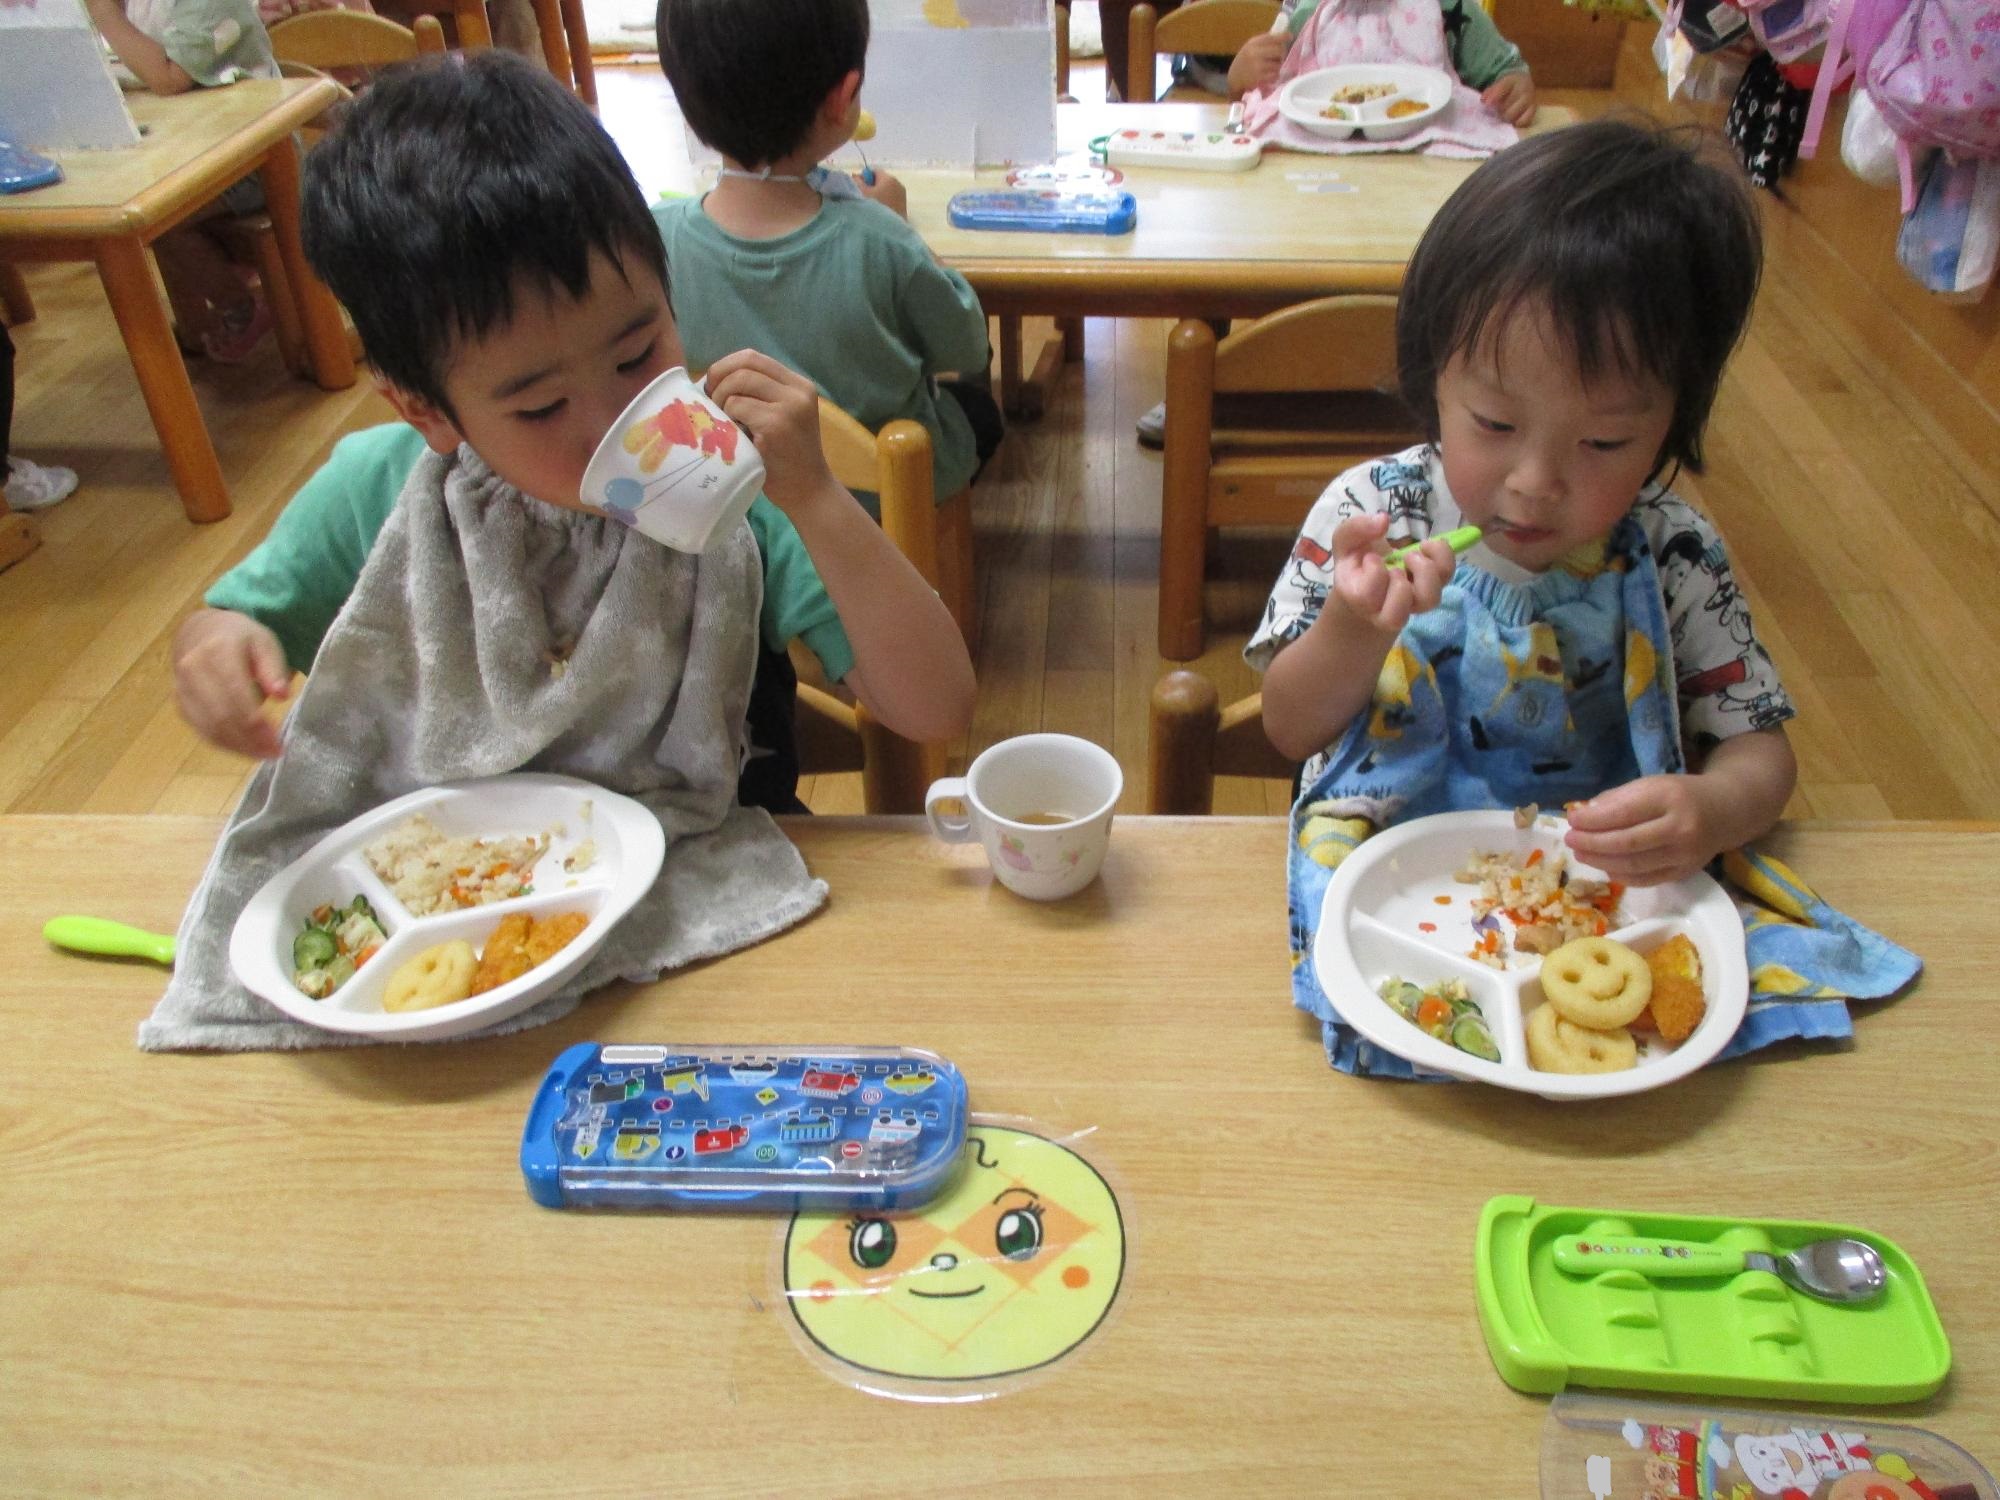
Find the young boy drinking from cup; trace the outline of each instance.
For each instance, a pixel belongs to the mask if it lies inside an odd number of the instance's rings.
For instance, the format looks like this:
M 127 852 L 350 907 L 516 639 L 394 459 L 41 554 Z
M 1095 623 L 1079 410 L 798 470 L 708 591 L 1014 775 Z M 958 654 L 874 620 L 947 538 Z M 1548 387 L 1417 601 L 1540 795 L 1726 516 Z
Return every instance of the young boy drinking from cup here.
M 699 555 L 671 551 L 583 502 L 579 484 L 606 431 L 643 389 L 682 361 L 659 234 L 629 171 L 591 112 L 546 74 L 504 53 L 385 74 L 307 162 L 302 220 L 309 259 L 352 314 L 383 393 L 405 421 L 347 437 L 250 556 L 217 583 L 173 643 L 181 710 L 210 742 L 264 759 L 184 922 L 177 989 L 210 985 L 238 995 L 251 1021 L 261 1003 L 230 985 L 222 944 L 247 897 L 326 830 L 415 787 L 524 770 L 570 774 L 642 800 L 662 821 L 669 852 L 655 892 L 612 937 L 595 979 L 639 976 L 751 942 L 812 910 L 821 891 L 761 808 L 795 807 L 788 639 L 799 636 L 890 730 L 923 741 L 956 735 L 968 722 L 974 683 L 964 645 L 943 604 L 824 465 L 813 384 L 760 353 L 736 352 L 710 367 L 706 394 L 754 444 L 768 475 L 748 518 Z M 261 714 L 297 668 L 312 673 L 280 739 Z

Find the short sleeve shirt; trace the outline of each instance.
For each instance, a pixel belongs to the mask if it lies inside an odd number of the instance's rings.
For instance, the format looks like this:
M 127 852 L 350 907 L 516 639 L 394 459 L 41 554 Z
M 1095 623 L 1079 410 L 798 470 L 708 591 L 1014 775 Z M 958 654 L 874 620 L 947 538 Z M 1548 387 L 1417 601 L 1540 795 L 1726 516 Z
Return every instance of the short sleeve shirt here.
M 1689 749 L 1705 748 L 1748 731 L 1774 727 L 1796 715 L 1768 653 L 1755 633 L 1749 611 L 1713 524 L 1672 492 L 1654 484 L 1637 496 L 1632 513 L 1646 537 L 1658 572 L 1671 636 L 1682 737 Z M 1348 470 L 1328 486 L 1311 510 L 1243 655 L 1261 673 L 1283 646 L 1303 635 L 1323 606 L 1333 580 L 1332 535 L 1341 521 L 1362 514 L 1389 514 L 1388 545 L 1418 542 L 1466 523 L 1449 491 L 1438 451 L 1428 443 Z M 1519 583 L 1531 575 L 1477 546 L 1460 561 Z

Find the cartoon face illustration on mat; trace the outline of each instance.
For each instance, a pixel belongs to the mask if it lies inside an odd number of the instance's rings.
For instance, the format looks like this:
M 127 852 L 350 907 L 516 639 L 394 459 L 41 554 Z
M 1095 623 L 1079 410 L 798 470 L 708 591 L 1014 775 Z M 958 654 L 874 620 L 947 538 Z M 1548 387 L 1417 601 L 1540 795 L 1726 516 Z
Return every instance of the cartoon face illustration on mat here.
M 872 1217 L 816 1213 L 795 1216 L 783 1250 L 785 1291 L 792 1313 L 814 1344 L 845 1366 L 911 1380 L 945 1382 L 991 1380 L 1045 1366 L 1080 1345 L 1100 1325 L 1118 1293 L 1125 1260 L 1123 1224 L 1111 1189 L 1088 1162 L 1057 1142 L 1008 1126 L 976 1125 L 968 1129 L 963 1167 L 950 1189 L 920 1212 Z

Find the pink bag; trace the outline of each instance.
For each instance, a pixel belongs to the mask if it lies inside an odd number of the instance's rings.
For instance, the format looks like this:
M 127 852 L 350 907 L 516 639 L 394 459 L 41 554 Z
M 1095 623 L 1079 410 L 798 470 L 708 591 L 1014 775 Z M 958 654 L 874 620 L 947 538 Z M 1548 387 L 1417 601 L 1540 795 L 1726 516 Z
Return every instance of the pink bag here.
M 1868 91 L 1889 126 L 1908 147 L 1941 147 L 1959 158 L 2000 158 L 2000 0 L 1913 0 L 1871 59 L 1865 77 Z M 1911 196 L 1906 187 L 1906 209 Z
M 1805 160 L 1814 156 L 1832 96 L 1850 79 L 1863 76 L 1880 46 L 1911 5 L 1909 0 L 1835 0 L 1821 61 L 1798 153 Z

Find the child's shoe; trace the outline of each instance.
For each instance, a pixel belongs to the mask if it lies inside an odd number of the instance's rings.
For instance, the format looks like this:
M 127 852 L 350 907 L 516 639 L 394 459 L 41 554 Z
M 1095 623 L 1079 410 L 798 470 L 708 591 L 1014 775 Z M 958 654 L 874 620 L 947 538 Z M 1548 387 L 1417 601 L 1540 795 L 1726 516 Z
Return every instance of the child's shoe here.
M 1163 449 L 1166 411 L 1165 403 L 1161 402 L 1142 414 L 1137 420 L 1136 427 L 1137 437 L 1140 445 L 1154 450 Z
M 245 361 L 274 327 L 274 320 L 267 301 L 261 294 L 251 293 L 241 302 L 221 312 L 218 328 L 204 334 L 201 340 L 203 351 L 211 360 L 223 364 L 239 364 Z
M 37 464 L 23 458 L 12 457 L 8 459 L 4 490 L 6 502 L 9 510 L 25 512 L 46 509 L 69 497 L 79 483 L 76 472 L 65 467 Z

